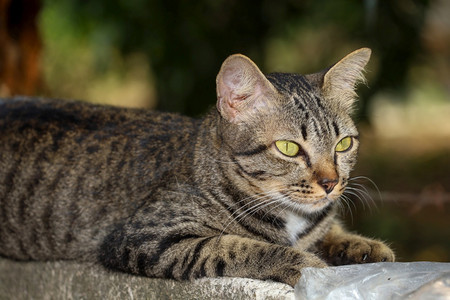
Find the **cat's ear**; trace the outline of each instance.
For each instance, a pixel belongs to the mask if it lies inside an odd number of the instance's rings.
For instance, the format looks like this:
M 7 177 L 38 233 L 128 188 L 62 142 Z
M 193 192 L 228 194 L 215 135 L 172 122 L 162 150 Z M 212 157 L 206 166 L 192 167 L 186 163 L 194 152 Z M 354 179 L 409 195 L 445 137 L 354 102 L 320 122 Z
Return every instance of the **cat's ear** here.
M 247 56 L 236 54 L 229 57 L 224 61 L 216 79 L 217 97 L 217 108 L 220 114 L 228 121 L 234 123 L 240 123 L 252 117 L 260 110 L 270 106 L 269 98 L 276 93 L 276 90 L 259 69 Z
M 323 80 L 322 90 L 325 96 L 333 101 L 338 101 L 341 106 L 347 111 L 351 112 L 357 95 L 355 91 L 356 85 L 360 82 L 366 82 L 363 73 L 364 69 L 370 58 L 371 52 L 370 48 L 362 48 L 349 54 L 334 65 L 330 69 L 326 71 Z

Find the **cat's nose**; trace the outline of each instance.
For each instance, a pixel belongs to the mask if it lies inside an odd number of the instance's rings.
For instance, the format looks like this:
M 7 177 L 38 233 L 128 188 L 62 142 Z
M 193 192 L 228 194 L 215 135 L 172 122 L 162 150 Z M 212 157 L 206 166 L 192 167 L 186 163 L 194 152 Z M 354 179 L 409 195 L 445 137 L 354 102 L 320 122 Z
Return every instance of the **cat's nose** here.
M 327 194 L 331 193 L 336 185 L 337 185 L 338 181 L 338 179 L 334 179 L 325 178 L 318 180 L 318 184 L 324 189 Z

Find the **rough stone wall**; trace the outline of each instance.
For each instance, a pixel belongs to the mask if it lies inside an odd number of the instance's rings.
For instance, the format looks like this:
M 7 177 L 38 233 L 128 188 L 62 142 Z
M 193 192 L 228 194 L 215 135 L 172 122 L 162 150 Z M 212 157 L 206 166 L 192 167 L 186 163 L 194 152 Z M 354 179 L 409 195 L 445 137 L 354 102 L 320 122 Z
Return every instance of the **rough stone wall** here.
M 240 278 L 218 278 L 202 279 L 191 282 L 179 282 L 171 280 L 155 279 L 108 271 L 98 266 L 68 262 L 18 262 L 0 258 L 0 299 L 133 299 L 265 299 L 294 299 L 294 291 L 290 286 L 280 283 Z

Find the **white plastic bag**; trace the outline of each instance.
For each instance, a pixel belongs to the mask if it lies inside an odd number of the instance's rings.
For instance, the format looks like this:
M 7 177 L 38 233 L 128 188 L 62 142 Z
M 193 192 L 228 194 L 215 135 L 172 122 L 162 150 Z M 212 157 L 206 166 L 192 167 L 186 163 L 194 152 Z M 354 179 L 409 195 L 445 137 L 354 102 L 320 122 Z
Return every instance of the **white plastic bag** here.
M 302 276 L 295 288 L 295 293 L 296 299 L 365 299 L 431 299 L 436 300 L 441 299 L 450 300 L 450 263 L 418 262 L 412 262 L 410 263 L 380 263 L 353 265 L 325 268 L 305 268 L 302 272 Z

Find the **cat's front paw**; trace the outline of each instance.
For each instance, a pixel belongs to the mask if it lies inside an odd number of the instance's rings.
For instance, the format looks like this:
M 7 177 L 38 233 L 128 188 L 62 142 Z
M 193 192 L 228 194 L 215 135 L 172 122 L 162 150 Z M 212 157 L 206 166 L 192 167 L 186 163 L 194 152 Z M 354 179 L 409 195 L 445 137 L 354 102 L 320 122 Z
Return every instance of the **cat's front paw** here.
M 334 243 L 329 243 L 328 245 L 324 245 L 325 254 L 327 262 L 332 265 L 340 265 L 355 264 L 381 262 L 392 262 L 395 260 L 395 256 L 392 250 L 382 242 L 358 236 L 349 235 L 350 236 L 335 240 Z

